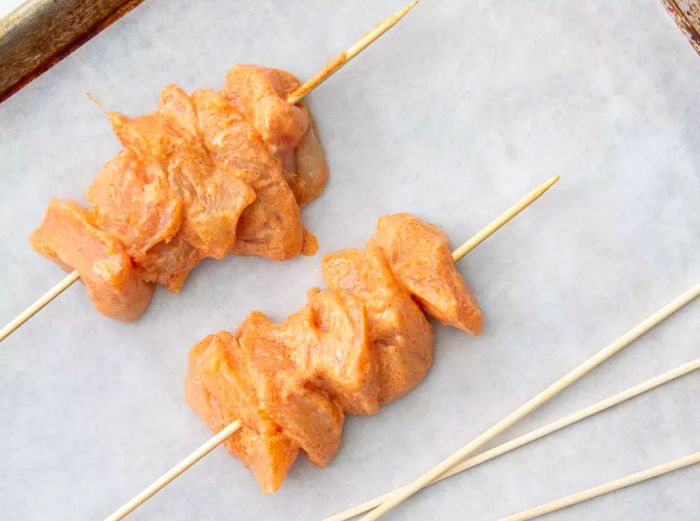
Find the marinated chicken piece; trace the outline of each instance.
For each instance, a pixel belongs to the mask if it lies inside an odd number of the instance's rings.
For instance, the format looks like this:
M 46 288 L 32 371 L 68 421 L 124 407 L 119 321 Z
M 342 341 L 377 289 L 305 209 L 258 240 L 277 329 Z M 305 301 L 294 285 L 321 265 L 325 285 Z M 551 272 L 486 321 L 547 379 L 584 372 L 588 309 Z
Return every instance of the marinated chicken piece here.
M 185 128 L 172 116 L 159 113 L 130 118 L 111 112 L 109 116 L 115 132 L 123 146 L 132 151 L 143 161 L 154 161 L 165 171 L 168 181 L 176 187 L 184 202 L 184 217 L 180 233 L 185 241 L 198 250 L 205 256 L 220 259 L 229 254 L 236 240 L 236 230 L 241 212 L 255 200 L 255 191 L 231 172 L 217 168 L 201 143 L 190 136 Z
M 327 466 L 339 447 L 344 416 L 342 409 L 323 392 L 304 380 L 290 358 L 283 343 L 279 325 L 269 321 L 265 315 L 259 312 L 253 312 L 245 320 L 236 334 L 243 352 L 252 381 L 265 412 L 273 421 L 282 427 L 284 433 L 304 450 L 312 463 L 319 467 Z
M 293 169 L 285 168 L 285 177 L 300 207 L 304 206 L 319 196 L 327 184 L 329 169 L 323 151 L 316 135 L 313 123 L 311 118 L 307 130 L 294 152 Z
M 411 297 L 394 279 L 382 251 L 371 243 L 364 250 L 350 249 L 325 256 L 322 261 L 323 277 L 330 289 L 352 295 L 362 300 L 366 308 L 370 346 L 375 351 L 379 361 L 379 402 L 383 404 L 397 399 L 415 387 L 423 378 L 432 364 L 434 335 L 432 327 Z
M 272 493 L 278 489 L 292 464 L 296 460 L 299 450 L 298 445 L 289 439 L 276 424 L 263 413 L 245 364 L 242 358 L 242 352 L 236 338 L 225 331 L 205 338 L 191 350 L 185 386 L 186 401 L 208 424 L 213 431 L 217 432 L 236 419 L 241 421 L 242 427 L 225 441 L 226 447 L 254 472 L 263 492 Z
M 456 268 L 446 235 L 436 227 L 406 213 L 400 213 L 381 217 L 378 222 L 376 235 L 373 240 L 382 250 L 389 263 L 394 278 L 413 295 L 426 313 L 444 323 L 461 329 L 473 335 L 481 334 L 483 324 L 482 313 L 471 290 Z
M 201 133 L 198 124 L 197 114 L 191 97 L 181 88 L 173 84 L 169 84 L 161 90 L 158 109 L 158 113 L 172 117 L 189 136 L 197 141 L 201 141 Z
M 328 166 L 317 138 L 309 112 L 303 104 L 291 105 L 285 100 L 299 85 L 298 80 L 288 72 L 248 65 L 238 65 L 230 69 L 223 94 L 240 114 L 244 115 L 260 135 L 272 154 L 282 161 L 284 177 L 292 190 L 299 206 L 303 206 L 320 195 L 328 179 Z
M 113 234 L 120 240 L 134 260 L 139 261 L 143 258 L 147 251 L 159 243 L 170 241 L 178 231 L 182 223 L 183 211 L 183 202 L 176 190 L 171 189 L 163 171 L 154 162 L 142 162 L 132 151 L 124 150 L 104 166 L 87 191 L 86 198 L 91 205 L 95 219 L 100 228 Z
M 209 90 L 200 90 L 192 94 L 205 144 L 215 162 L 235 170 L 239 178 L 251 186 L 257 195 L 256 201 L 243 211 L 238 224 L 238 236 L 232 252 L 238 255 L 256 255 L 278 260 L 283 260 L 299 255 L 302 251 L 304 232 L 299 207 L 289 186 L 282 175 L 280 162 L 270 154 L 259 136 L 246 120 L 221 95 Z
M 155 162 L 143 163 L 131 150 L 124 150 L 112 160 L 106 164 L 88 189 L 86 197 L 91 204 L 95 220 L 102 229 L 112 232 L 125 246 L 129 254 L 140 269 L 140 277 L 149 282 L 157 282 L 174 292 L 179 292 L 190 272 L 205 256 L 181 238 L 178 232 L 181 225 L 184 211 L 182 201 L 176 190 L 169 190 L 163 171 Z
M 102 314 L 123 321 L 133 321 L 140 317 L 150 302 L 154 289 L 154 285 L 141 280 L 128 254 L 122 244 L 111 234 L 100 229 L 95 222 L 92 214 L 73 201 L 53 199 L 50 203 L 41 225 L 30 235 L 30 242 L 35 250 L 55 261 L 68 271 L 77 270 L 96 309 Z
M 222 95 L 206 89 L 197 91 L 191 96 L 175 85 L 168 85 L 162 90 L 157 112 L 132 119 L 117 113 L 108 114 L 114 132 L 125 149 L 105 165 L 85 194 L 91 205 L 90 225 L 121 245 L 130 258 L 131 270 L 148 283 L 156 282 L 177 293 L 192 269 L 206 257 L 220 259 L 229 254 L 261 256 L 283 261 L 300 254 L 313 256 L 318 250 L 318 240 L 303 226 L 299 208 L 319 195 L 326 183 L 328 169 L 307 109 L 302 105 L 288 104 L 286 98 L 300 83 L 290 72 L 244 65 L 231 68 Z M 48 247 L 42 251 L 59 262 Z M 107 311 L 124 317 L 122 311 Z
M 228 71 L 223 95 L 254 127 L 274 155 L 295 149 L 306 132 L 309 123 L 308 115 L 301 107 L 287 103 L 286 98 L 301 84 L 290 72 L 250 65 L 235 65 Z
M 140 276 L 146 281 L 159 283 L 172 292 L 179 293 L 190 272 L 204 259 L 204 255 L 188 243 L 178 234 L 170 242 L 160 242 L 139 259 Z
M 292 315 L 282 324 L 281 333 L 282 341 L 301 376 L 319 388 L 325 390 L 342 408 L 346 413 L 368 415 L 378 411 L 378 376 L 375 371 L 377 360 L 375 352 L 369 345 L 365 309 L 363 301 L 351 295 L 332 291 L 324 291 L 314 288 L 308 292 L 308 304 L 298 312 Z
M 199 398 L 190 400 L 196 410 L 216 429 L 238 417 L 246 424 L 255 423 L 254 432 L 261 432 L 261 427 L 250 418 L 257 414 L 269 419 L 293 444 L 306 452 L 312 462 L 319 466 L 327 465 L 336 452 L 340 441 L 344 414 L 373 414 L 383 404 L 402 396 L 422 380 L 432 363 L 434 335 L 432 327 L 416 299 L 435 317 L 472 332 L 479 332 L 481 325 L 480 311 L 466 284 L 455 270 L 446 238 L 438 229 L 407 214 L 396 214 L 380 219 L 377 233 L 364 249 L 349 249 L 326 256 L 322 261 L 322 273 L 330 290 L 310 289 L 306 306 L 278 325 L 259 312 L 251 312 L 234 336 L 225 334 L 237 365 L 235 372 L 211 363 L 209 377 L 199 377 L 210 393 L 218 385 L 231 387 L 217 391 L 228 399 L 224 415 L 196 392 L 187 391 Z M 253 450 L 238 447 L 237 454 L 252 467 Z M 266 469 L 270 458 L 266 452 L 256 449 L 255 453 Z M 198 345 L 191 355 L 190 366 L 203 355 Z M 244 441 L 243 446 L 250 447 L 252 442 Z M 190 376 L 187 385 L 193 387 Z

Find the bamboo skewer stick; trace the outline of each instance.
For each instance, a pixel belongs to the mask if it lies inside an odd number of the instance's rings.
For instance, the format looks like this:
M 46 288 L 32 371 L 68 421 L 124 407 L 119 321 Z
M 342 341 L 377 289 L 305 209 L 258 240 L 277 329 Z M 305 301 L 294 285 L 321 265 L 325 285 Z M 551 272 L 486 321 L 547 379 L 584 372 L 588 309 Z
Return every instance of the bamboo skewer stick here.
M 491 222 L 479 232 L 455 250 L 452 255 L 454 262 L 458 261 L 475 248 L 540 197 L 561 178 L 557 175 L 533 190 L 520 200 Z
M 0 330 L 0 342 L 8 336 L 59 295 L 80 278 L 78 271 L 73 271 L 65 277 L 58 283 L 21 313 L 9 323 Z
M 415 0 L 395 14 L 387 18 L 381 22 L 348 49 L 329 62 L 321 71 L 290 94 L 286 101 L 291 104 L 296 104 L 330 76 L 391 28 L 417 4 L 419 0 Z M 55 286 L 43 295 L 4 327 L 0 331 L 0 343 L 66 289 L 80 278 L 78 271 L 73 271 Z M 104 111 L 98 101 L 90 94 L 86 93 L 91 101 Z
M 502 518 L 498 521 L 525 521 L 604 495 L 683 468 L 700 463 L 700 451 L 644 470 L 612 481 L 565 497 L 530 509 L 522 512 Z
M 700 358 L 698 358 L 650 379 L 561 418 L 470 458 L 452 468 L 447 472 L 431 482 L 431 485 L 465 471 L 522 447 L 607 410 L 672 381 L 700 369 Z M 361 504 L 326 518 L 322 521 L 346 521 L 362 514 L 374 508 L 390 498 L 393 491 L 367 501 Z
M 105 521 L 119 521 L 128 515 L 185 471 L 191 467 L 210 452 L 222 443 L 238 430 L 241 426 L 240 421 L 236 420 L 228 425 L 196 450 L 137 495 L 105 519 Z
M 519 201 L 458 248 L 453 253 L 453 258 L 459 259 L 478 245 L 540 197 L 543 193 L 559 180 L 559 175 L 551 179 L 526 195 Z M 119 521 L 131 512 L 190 467 L 182 462 L 176 466 L 147 489 L 140 493 L 104 521 Z M 199 454 L 205 446 L 210 448 L 205 452 L 201 456 L 212 450 L 215 446 L 224 442 L 230 435 L 222 437 L 220 431 L 193 454 Z M 234 424 L 239 424 L 237 419 L 229 427 Z M 159 486 L 153 486 L 157 483 L 163 483 Z M 191 463 L 197 462 L 198 458 Z M 470 245 L 469 249 L 464 247 Z M 237 428 L 230 433 L 235 432 Z
M 700 282 L 653 314 L 619 338 L 585 361 L 501 420 L 456 452 L 414 481 L 394 492 L 386 501 L 363 517 L 361 521 L 374 521 L 457 465 L 485 444 L 508 429 L 545 403 L 617 353 L 641 336 L 700 295 Z
M 327 63 L 318 73 L 291 93 L 287 100 L 291 104 L 296 104 L 304 97 L 351 60 L 395 25 L 417 4 L 419 0 L 415 0 L 393 15 L 383 20 L 361 38 L 361 39 Z

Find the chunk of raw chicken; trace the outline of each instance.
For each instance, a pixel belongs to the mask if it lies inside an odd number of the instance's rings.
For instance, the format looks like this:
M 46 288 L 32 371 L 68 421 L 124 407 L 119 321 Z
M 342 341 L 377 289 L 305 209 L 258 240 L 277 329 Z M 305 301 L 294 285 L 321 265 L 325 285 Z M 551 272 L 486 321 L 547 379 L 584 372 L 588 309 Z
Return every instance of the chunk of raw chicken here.
M 96 309 L 102 314 L 123 321 L 133 321 L 140 317 L 150 302 L 154 289 L 153 284 L 141 280 L 131 259 L 124 247 L 113 235 L 100 229 L 97 225 L 92 214 L 73 201 L 53 199 L 50 203 L 41 225 L 30 235 L 30 243 L 36 251 L 54 260 L 68 271 L 77 270 Z
M 256 255 L 278 260 L 284 260 L 298 255 L 302 252 L 304 233 L 299 207 L 289 186 L 284 179 L 279 161 L 270 154 L 259 136 L 244 117 L 240 115 L 224 97 L 210 90 L 200 90 L 192 94 L 205 144 L 215 162 L 233 169 L 240 178 L 254 189 L 257 198 L 239 217 L 237 240 L 232 251 L 238 255 Z
M 381 217 L 378 222 L 376 235 L 373 240 L 383 251 L 396 280 L 413 295 L 426 313 L 445 324 L 459 328 L 473 335 L 479 335 L 483 326 L 482 313 L 471 290 L 456 268 L 450 251 L 448 239 L 444 233 L 436 227 L 406 213 L 400 213 Z
M 259 134 L 272 154 L 281 160 L 283 167 L 283 174 L 293 193 L 299 206 L 303 206 L 320 195 L 327 181 L 328 175 L 328 167 L 315 131 L 311 116 L 303 104 L 291 105 L 285 100 L 299 85 L 299 81 L 288 72 L 249 65 L 236 65 L 229 70 L 223 94 L 241 115 L 246 118 Z
M 168 242 L 160 242 L 139 259 L 140 276 L 146 281 L 159 283 L 172 292 L 179 293 L 188 275 L 204 258 L 203 254 L 188 243 L 178 234 Z
M 326 391 L 348 414 L 373 414 L 379 409 L 378 394 L 378 375 L 375 370 L 377 363 L 376 351 L 369 345 L 367 321 L 364 303 L 361 299 L 344 293 L 313 288 L 309 291 L 307 305 L 289 317 L 281 326 L 281 340 L 300 374 L 305 380 Z
M 95 219 L 99 227 L 114 234 L 123 244 L 134 261 L 139 267 L 140 277 L 149 282 L 158 282 L 171 291 L 179 292 L 190 272 L 205 256 L 181 238 L 179 231 L 183 221 L 184 205 L 178 189 L 169 182 L 165 173 L 155 161 L 142 161 L 132 150 L 124 150 L 105 165 L 88 189 L 86 199 L 90 202 Z
M 192 138 L 185 127 L 168 113 L 157 113 L 131 118 L 115 113 L 108 114 L 115 133 L 124 147 L 130 150 L 143 162 L 154 162 L 162 168 L 170 185 L 178 191 L 184 203 L 184 216 L 180 233 L 185 241 L 198 250 L 206 257 L 222 258 L 230 252 L 236 240 L 236 230 L 241 212 L 255 200 L 255 193 L 251 187 L 228 171 L 217 168 L 201 142 Z
M 313 122 L 309 115 L 310 121 L 307 130 L 294 151 L 294 163 L 293 168 L 285 168 L 285 177 L 293 192 L 298 203 L 302 207 L 318 197 L 322 192 L 328 180 L 329 168 L 319 141 L 316 135 Z
M 307 129 L 309 122 L 308 116 L 301 107 L 290 104 L 286 101 L 287 96 L 299 86 L 299 81 L 289 72 L 251 65 L 235 65 L 228 71 L 223 94 L 236 109 L 250 121 L 272 152 L 276 154 L 296 148 Z
M 330 289 L 355 296 L 364 302 L 367 318 L 370 344 L 379 361 L 379 402 L 386 403 L 395 400 L 414 388 L 424 377 L 432 363 L 434 334 L 432 327 L 410 295 L 394 279 L 382 251 L 371 243 L 364 250 L 350 249 L 325 256 L 322 261 L 323 276 Z
M 188 370 L 185 382 L 185 395 L 187 403 L 204 419 L 213 431 L 217 432 L 235 420 L 241 421 L 242 427 L 226 440 L 226 447 L 253 471 L 264 493 L 272 493 L 278 489 L 292 464 L 296 460 L 299 450 L 298 445 L 285 435 L 280 426 L 265 415 L 258 399 L 236 338 L 225 331 L 207 337 L 193 347 L 190 353 Z
M 286 435 L 303 449 L 312 463 L 320 467 L 327 465 L 335 454 L 339 446 L 344 417 L 342 409 L 324 392 L 305 381 L 286 351 L 280 332 L 280 326 L 269 321 L 265 315 L 259 312 L 253 312 L 243 322 L 236 335 L 242 348 L 249 372 L 258 396 L 266 414 L 281 427 Z
M 170 241 L 178 231 L 181 225 L 183 216 L 183 203 L 178 191 L 171 187 L 162 169 L 156 163 L 142 161 L 131 150 L 124 150 L 106 164 L 98 174 L 86 192 L 86 198 L 91 205 L 97 223 L 99 227 L 114 234 L 122 243 L 135 261 L 139 262 L 146 252 L 159 243 Z

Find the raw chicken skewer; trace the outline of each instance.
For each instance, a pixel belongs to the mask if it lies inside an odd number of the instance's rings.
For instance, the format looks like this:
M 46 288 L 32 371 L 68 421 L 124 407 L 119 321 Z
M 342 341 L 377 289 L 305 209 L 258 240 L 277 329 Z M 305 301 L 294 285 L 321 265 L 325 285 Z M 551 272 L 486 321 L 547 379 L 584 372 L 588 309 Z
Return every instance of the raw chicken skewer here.
M 607 410 L 649 391 L 676 380 L 688 374 L 700 369 L 700 358 L 698 358 L 600 401 L 511 440 L 467 459 L 431 483 L 431 485 L 458 474 L 543 438 L 549 435 Z M 396 491 L 392 491 L 326 518 L 322 521 L 346 521 L 373 509 L 389 498 Z
M 236 420 L 227 425 L 212 438 L 177 465 L 108 517 L 104 521 L 116 521 L 121 520 L 202 458 L 217 446 L 225 441 L 242 427 L 240 421 Z M 529 193 L 452 253 L 452 258 L 456 262 L 480 244 L 501 227 L 512 219 L 541 196 L 554 184 L 559 180 L 559 176 L 555 176 Z
M 577 504 L 654 478 L 700 463 L 700 451 L 685 456 L 612 481 L 565 497 L 500 519 L 499 521 L 525 521 L 572 506 Z
M 415 6 L 419 0 L 415 0 L 402 9 L 381 22 L 348 49 L 327 63 L 319 73 L 293 91 L 286 99 L 289 104 L 295 105 L 324 81 L 348 62 L 380 37 L 391 28 Z M 44 307 L 74 283 L 80 279 L 80 273 L 76 270 L 70 273 L 10 322 L 0 330 L 0 342 L 6 338 Z
M 697 284 L 620 337 L 571 371 L 517 409 L 491 427 L 479 436 L 416 480 L 396 490 L 386 501 L 362 518 L 362 521 L 375 520 L 452 469 L 481 447 L 534 411 L 599 365 L 603 363 L 679 309 L 700 296 L 700 284 Z

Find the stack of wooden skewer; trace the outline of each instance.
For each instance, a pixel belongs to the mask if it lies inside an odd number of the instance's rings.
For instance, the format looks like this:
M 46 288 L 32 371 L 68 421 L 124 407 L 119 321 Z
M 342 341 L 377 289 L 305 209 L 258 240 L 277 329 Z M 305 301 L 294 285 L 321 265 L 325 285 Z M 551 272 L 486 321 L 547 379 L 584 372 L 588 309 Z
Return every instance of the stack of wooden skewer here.
M 690 373 L 700 369 L 700 357 L 553 422 L 498 446 L 477 454 L 478 450 L 527 416 L 699 296 L 700 288 L 699 283 L 683 293 L 565 375 L 420 477 L 400 488 L 330 517 L 325 521 L 340 521 L 364 514 L 363 520 L 375 520 L 424 488 L 526 445 Z M 502 520 L 519 521 L 533 518 L 700 462 L 700 451 L 683 457 L 507 517 Z M 240 422 L 236 419 L 172 469 L 108 517 L 106 521 L 121 520 L 240 429 Z M 397 14 L 382 22 L 358 42 L 326 65 L 324 69 L 289 96 L 288 103 L 296 103 L 395 24 L 416 4 L 417 0 Z M 539 197 L 559 180 L 558 175 L 534 190 L 453 252 L 453 260 L 458 261 Z M 72 272 L 0 331 L 0 341 L 8 336 L 52 300 L 80 278 L 77 272 Z

